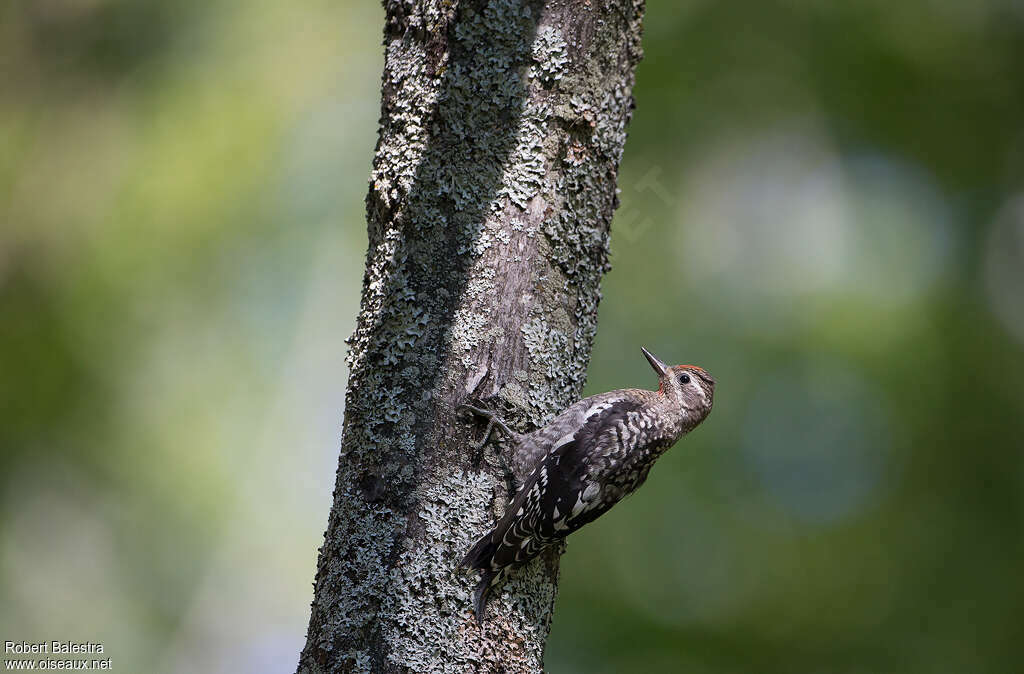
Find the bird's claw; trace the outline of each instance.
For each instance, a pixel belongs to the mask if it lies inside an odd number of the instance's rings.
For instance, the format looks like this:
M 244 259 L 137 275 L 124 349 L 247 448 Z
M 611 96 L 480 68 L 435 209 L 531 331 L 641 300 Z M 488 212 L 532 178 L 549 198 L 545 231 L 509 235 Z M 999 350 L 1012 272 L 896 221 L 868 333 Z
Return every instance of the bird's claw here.
M 488 419 L 488 425 L 483 439 L 480 444 L 481 448 L 485 444 L 495 424 L 507 435 L 513 438 L 519 435 L 509 427 L 504 421 L 500 419 L 496 413 L 488 409 L 465 403 L 458 405 L 458 410 L 464 410 Z
M 482 451 L 490 437 L 494 427 L 498 426 L 510 439 L 517 440 L 522 436 L 514 431 L 498 417 L 496 413 L 486 408 L 468 404 L 461 404 L 456 409 L 462 411 L 468 411 L 478 416 L 486 418 L 488 422 L 481 440 L 473 444 L 472 448 L 478 459 L 482 458 Z M 518 488 L 518 481 L 509 464 L 508 459 L 503 453 L 499 453 L 501 465 L 510 493 L 515 493 Z

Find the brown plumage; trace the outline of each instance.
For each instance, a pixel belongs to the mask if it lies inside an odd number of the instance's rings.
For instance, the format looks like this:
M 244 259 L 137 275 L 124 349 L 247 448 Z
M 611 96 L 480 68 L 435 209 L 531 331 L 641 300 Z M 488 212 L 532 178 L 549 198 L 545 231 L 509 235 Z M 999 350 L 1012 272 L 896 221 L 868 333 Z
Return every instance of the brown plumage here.
M 691 365 L 666 366 L 645 349 L 641 349 L 659 377 L 659 390 L 623 389 L 593 396 L 575 403 L 542 428 L 530 434 L 516 434 L 489 411 L 466 405 L 467 410 L 486 416 L 513 437 L 517 456 L 533 467 L 494 528 L 478 540 L 461 562 L 461 566 L 482 572 L 475 594 L 476 619 L 482 621 L 489 591 L 503 579 L 508 571 L 524 564 L 543 550 L 606 512 L 643 483 L 657 458 L 705 419 L 712 409 L 715 381 L 704 369 Z

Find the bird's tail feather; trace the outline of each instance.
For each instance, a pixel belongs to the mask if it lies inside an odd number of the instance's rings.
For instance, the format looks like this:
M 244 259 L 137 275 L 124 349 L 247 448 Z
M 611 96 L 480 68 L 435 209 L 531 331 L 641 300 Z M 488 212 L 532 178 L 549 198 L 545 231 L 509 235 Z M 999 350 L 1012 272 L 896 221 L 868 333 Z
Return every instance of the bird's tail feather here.
M 487 599 L 492 587 L 497 584 L 500 579 L 500 572 L 494 572 L 488 569 L 481 570 L 481 579 L 477 585 L 474 592 L 474 598 L 475 616 L 478 624 L 482 626 L 486 607 Z
M 460 563 L 460 567 L 471 569 L 475 568 L 481 570 L 490 568 L 491 560 L 496 549 L 496 545 L 492 541 L 491 533 L 490 532 L 476 542 Z
M 501 580 L 501 570 L 494 570 L 492 566 L 493 556 L 498 547 L 493 541 L 492 532 L 488 532 L 475 543 L 460 563 L 460 568 L 480 570 L 481 578 L 474 591 L 473 599 L 476 621 L 482 625 L 487 601 L 491 588 Z

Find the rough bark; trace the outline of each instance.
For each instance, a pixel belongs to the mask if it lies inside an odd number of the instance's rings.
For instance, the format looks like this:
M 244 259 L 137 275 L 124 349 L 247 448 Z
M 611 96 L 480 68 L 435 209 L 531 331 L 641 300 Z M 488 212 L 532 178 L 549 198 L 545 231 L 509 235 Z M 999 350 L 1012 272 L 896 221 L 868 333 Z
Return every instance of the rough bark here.
M 462 555 L 501 513 L 508 496 L 496 448 L 472 451 L 473 435 L 483 431 L 480 423 L 453 410 L 470 397 L 487 401 L 525 432 L 580 397 L 595 331 L 600 278 L 608 268 L 608 244 L 618 169 L 631 107 L 635 66 L 640 58 L 641 0 L 489 1 L 387 0 L 380 130 L 367 201 L 369 242 L 361 308 L 348 359 L 350 370 L 342 445 L 333 505 L 318 564 L 307 640 L 298 671 L 540 672 L 555 598 L 559 550 L 540 556 L 494 593 L 482 630 L 472 618 L 471 590 L 477 578 L 455 572 Z

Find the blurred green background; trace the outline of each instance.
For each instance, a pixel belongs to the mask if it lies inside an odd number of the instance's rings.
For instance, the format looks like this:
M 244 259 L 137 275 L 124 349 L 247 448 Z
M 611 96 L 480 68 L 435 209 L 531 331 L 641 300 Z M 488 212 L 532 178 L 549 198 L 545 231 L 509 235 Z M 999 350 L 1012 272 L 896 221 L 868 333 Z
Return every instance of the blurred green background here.
M 668 361 L 703 364 L 719 381 L 715 413 L 661 462 L 642 491 L 570 540 L 548 655 L 551 672 L 1014 672 L 1024 660 L 1024 155 L 1024 6 L 1017 0 L 651 2 L 612 243 L 613 254 L 587 392 L 653 384 L 640 343 Z M 366 242 L 363 201 L 377 128 L 383 9 L 373 2 L 21 0 L 0 7 L 0 613 L 0 639 L 102 641 L 116 671 L 291 672 L 304 639 L 315 559 L 331 499 L 344 396 L 343 344 L 356 316 Z

